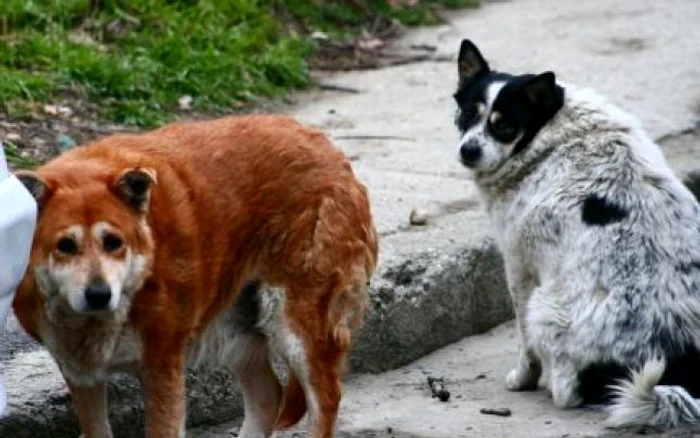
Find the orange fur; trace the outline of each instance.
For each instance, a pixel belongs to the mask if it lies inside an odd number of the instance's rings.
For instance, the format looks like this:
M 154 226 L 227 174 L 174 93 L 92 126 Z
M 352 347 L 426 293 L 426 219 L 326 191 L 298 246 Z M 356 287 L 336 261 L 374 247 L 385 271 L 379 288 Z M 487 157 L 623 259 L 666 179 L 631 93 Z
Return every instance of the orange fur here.
M 119 231 L 128 250 L 147 259 L 136 291 L 127 295 L 129 305 L 120 319 L 118 309 L 113 317 L 75 313 L 63 304 L 50 305 L 31 267 L 19 290 L 13 306 L 22 326 L 50 349 L 68 380 L 75 398 L 92 384 L 99 385 L 106 373 L 123 368 L 141 377 L 146 395 L 147 437 L 176 437 L 184 409 L 184 382 L 182 374 L 187 350 L 223 311 L 232 307 L 244 283 L 254 277 L 285 290 L 284 323 L 303 346 L 308 370 L 303 387 L 292 372 L 277 425 L 289 426 L 303 417 L 308 397 L 314 397 L 317 410 L 311 425 L 313 437 L 331 438 L 340 397 L 340 372 L 353 332 L 360 323 L 367 299 L 367 283 L 377 262 L 377 239 L 364 186 L 357 181 L 346 158 L 321 133 L 281 116 L 226 117 L 215 121 L 178 123 L 141 135 L 115 135 L 64 154 L 24 179 L 41 181 L 44 191 L 38 194 L 41 211 L 30 262 L 36 268 L 49 262 L 66 263 L 56 251 L 57 236 L 76 223 L 89 231 L 93 223 L 106 221 Z M 131 169 L 142 169 L 141 177 L 153 176 L 153 185 L 140 208 L 131 208 L 120 177 Z M 133 331 L 141 352 L 135 363 L 116 364 L 109 352 L 122 348 L 126 328 Z M 122 263 L 115 254 L 105 254 L 89 238 L 79 256 Z M 91 278 L 101 272 L 93 262 L 89 266 Z M 83 430 L 87 438 L 106 435 Z M 92 420 L 81 418 L 84 429 Z M 92 425 L 95 431 L 104 425 Z
M 304 391 L 297 377 L 292 373 L 290 373 L 285 392 L 283 404 L 277 419 L 275 427 L 279 429 L 287 429 L 297 424 L 303 417 L 306 414 L 307 408 Z

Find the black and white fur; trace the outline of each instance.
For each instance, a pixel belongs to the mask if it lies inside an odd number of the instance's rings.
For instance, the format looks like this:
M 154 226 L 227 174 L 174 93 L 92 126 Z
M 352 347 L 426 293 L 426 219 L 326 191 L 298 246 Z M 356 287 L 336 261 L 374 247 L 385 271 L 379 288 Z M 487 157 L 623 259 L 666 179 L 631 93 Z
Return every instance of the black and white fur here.
M 459 108 L 456 123 L 461 133 L 460 160 L 471 169 L 493 224 L 496 240 L 505 260 L 508 281 L 523 346 L 516 367 L 505 378 L 509 390 L 536 390 L 544 364 L 549 370 L 549 385 L 555 405 L 566 408 L 613 398 L 609 423 L 614 426 L 645 425 L 671 427 L 681 423 L 700 421 L 700 404 L 693 398 L 700 395 L 700 207 L 692 194 L 671 171 L 659 147 L 650 139 L 636 119 L 591 90 L 559 85 L 553 72 L 518 76 L 492 71 L 476 47 L 464 39 L 459 54 L 459 88 L 455 95 Z

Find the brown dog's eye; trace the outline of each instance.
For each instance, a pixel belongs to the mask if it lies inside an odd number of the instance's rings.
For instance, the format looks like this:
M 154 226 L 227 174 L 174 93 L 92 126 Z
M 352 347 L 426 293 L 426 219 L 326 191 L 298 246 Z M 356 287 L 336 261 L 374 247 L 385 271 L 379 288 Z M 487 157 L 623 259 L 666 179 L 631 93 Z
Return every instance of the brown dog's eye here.
M 71 238 L 65 237 L 60 239 L 57 243 L 56 247 L 58 251 L 66 255 L 76 255 L 78 252 L 78 246 L 75 240 Z
M 106 252 L 113 252 L 117 251 L 122 248 L 123 242 L 121 238 L 112 234 L 108 234 L 103 237 L 103 247 Z

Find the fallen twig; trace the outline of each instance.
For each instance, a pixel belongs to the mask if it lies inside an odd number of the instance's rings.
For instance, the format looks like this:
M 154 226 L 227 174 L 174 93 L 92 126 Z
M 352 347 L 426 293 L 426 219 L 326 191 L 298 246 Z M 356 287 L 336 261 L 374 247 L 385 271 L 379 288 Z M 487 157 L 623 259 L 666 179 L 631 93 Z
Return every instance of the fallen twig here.
M 360 90 L 355 88 L 337 85 L 329 84 L 318 84 L 318 88 L 325 91 L 335 91 L 348 93 L 357 94 L 361 92 Z
M 451 62 L 454 60 L 448 56 L 435 56 L 427 54 L 418 55 L 412 56 L 404 56 L 392 54 L 378 54 L 376 57 L 390 60 L 382 64 L 385 66 L 395 66 L 423 62 Z
M 411 44 L 409 47 L 414 50 L 420 50 L 430 52 L 435 52 L 437 49 L 437 47 L 433 45 L 427 44 Z
M 494 409 L 488 408 L 482 408 L 480 411 L 481 414 L 488 415 L 492 415 L 496 416 L 507 417 L 511 416 L 512 413 L 510 409 L 506 408 L 498 408 Z

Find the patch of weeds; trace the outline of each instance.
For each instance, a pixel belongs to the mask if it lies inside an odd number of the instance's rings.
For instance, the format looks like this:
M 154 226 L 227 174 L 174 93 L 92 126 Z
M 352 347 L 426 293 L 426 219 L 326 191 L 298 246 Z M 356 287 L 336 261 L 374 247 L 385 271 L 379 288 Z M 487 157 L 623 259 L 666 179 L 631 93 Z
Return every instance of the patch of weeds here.
M 457 7 L 474 6 L 477 0 L 424 0 L 411 5 L 402 0 L 392 7 L 387 0 L 111 0 L 0 0 L 0 102 L 8 115 L 21 117 L 37 103 L 57 101 L 66 96 L 78 96 L 99 108 L 96 118 L 104 117 L 114 122 L 147 127 L 157 125 L 174 117 L 179 112 L 178 99 L 184 96 L 192 97 L 192 110 L 199 112 L 226 112 L 266 97 L 282 96 L 288 90 L 303 87 L 309 83 L 308 60 L 315 48 L 306 35 L 316 30 L 339 36 L 355 33 L 367 28 L 376 19 L 397 20 L 409 25 L 435 23 L 439 21 L 435 6 Z
M 192 0 L 176 2 L 164 0 L 107 0 L 98 2 L 83 0 L 4 0 L 0 5 L 0 16 L 6 18 L 5 34 L 0 39 L 0 97 L 3 101 L 52 99 L 63 90 L 77 89 L 90 100 L 100 104 L 105 116 L 117 122 L 146 126 L 160 123 L 177 109 L 177 99 L 184 95 L 192 96 L 194 108 L 200 110 L 228 108 L 241 102 L 254 101 L 260 97 L 281 95 L 287 89 L 305 86 L 308 81 L 305 59 L 310 53 L 310 46 L 300 37 L 285 33 L 262 1 L 248 0 Z
M 23 156 L 19 151 L 19 150 L 11 141 L 6 141 L 4 144 L 5 153 L 9 167 L 13 169 L 32 169 L 38 166 L 40 163 L 31 158 Z

